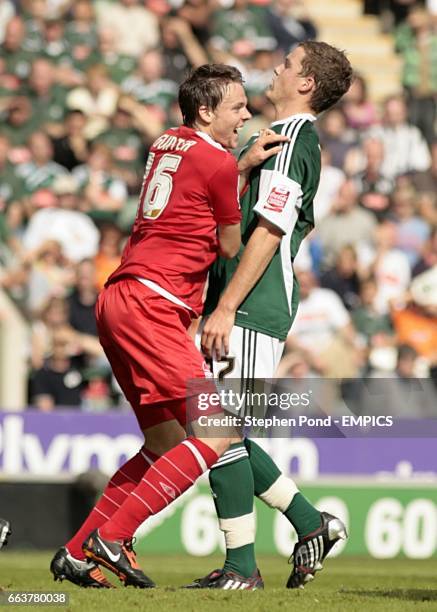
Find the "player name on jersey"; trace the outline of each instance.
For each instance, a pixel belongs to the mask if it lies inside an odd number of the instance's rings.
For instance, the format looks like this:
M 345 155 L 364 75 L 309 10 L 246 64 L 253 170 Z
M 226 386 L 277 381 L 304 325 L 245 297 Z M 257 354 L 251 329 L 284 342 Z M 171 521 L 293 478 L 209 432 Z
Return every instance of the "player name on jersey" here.
M 174 136 L 167 133 L 161 136 L 153 143 L 152 148 L 160 150 L 169 150 L 182 151 L 186 152 L 193 146 L 198 143 L 193 140 L 189 140 L 179 137 Z

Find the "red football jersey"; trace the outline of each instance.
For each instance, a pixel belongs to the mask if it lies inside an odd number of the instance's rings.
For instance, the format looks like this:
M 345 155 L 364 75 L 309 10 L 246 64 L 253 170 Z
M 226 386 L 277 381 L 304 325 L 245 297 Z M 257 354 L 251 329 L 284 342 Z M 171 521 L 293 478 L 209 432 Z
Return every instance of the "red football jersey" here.
M 201 313 L 203 291 L 209 268 L 215 259 L 218 247 L 217 224 L 229 225 L 238 223 L 241 218 L 238 194 L 238 169 L 235 157 L 205 134 L 184 126 L 169 129 L 153 143 L 148 156 L 137 214 L 132 233 L 124 250 L 120 267 L 108 278 L 108 283 L 124 276 L 134 276 L 153 281 L 189 306 L 197 315 Z

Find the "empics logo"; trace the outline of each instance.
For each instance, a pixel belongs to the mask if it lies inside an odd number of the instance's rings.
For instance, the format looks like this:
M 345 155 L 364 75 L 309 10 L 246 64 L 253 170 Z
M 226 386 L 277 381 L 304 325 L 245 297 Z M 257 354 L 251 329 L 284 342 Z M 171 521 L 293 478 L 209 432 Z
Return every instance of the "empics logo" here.
M 264 206 L 264 209 L 273 211 L 274 212 L 282 212 L 287 202 L 290 192 L 286 187 L 276 186 L 271 191 Z

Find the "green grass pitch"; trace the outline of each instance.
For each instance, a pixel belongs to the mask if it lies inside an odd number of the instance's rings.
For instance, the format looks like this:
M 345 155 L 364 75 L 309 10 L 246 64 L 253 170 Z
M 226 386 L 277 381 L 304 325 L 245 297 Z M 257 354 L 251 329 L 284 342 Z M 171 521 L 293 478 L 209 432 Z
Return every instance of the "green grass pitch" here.
M 366 558 L 347 558 L 327 560 L 323 571 L 318 574 L 316 580 L 303 590 L 286 590 L 283 586 L 288 576 L 289 567 L 284 559 L 276 557 L 260 556 L 259 561 L 266 587 L 264 592 L 184 591 L 178 587 L 220 565 L 221 557 L 197 558 L 185 556 L 141 556 L 139 561 L 144 570 L 161 586 L 157 589 L 144 591 L 123 587 L 113 574 L 107 575 L 119 588 L 109 591 L 79 589 L 67 581 L 54 583 L 48 567 L 52 553 L 18 552 L 5 550 L 0 552 L 0 588 L 14 591 L 64 591 L 70 594 L 70 604 L 65 609 L 84 612 L 101 611 L 116 612 L 141 610 L 165 612 L 170 611 L 223 612 L 234 611 L 267 612 L 292 610 L 310 612 L 384 612 L 437 611 L 437 560 L 428 561 L 396 560 L 373 560 Z M 5 610 L 19 606 L 4 606 Z M 25 608 L 36 609 L 36 605 Z

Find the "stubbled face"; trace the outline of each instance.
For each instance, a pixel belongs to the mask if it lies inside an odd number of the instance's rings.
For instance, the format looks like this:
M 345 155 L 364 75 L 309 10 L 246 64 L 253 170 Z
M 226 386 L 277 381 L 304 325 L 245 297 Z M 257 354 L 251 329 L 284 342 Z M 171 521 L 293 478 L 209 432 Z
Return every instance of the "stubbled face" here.
M 279 65 L 274 69 L 274 73 L 270 87 L 267 90 L 266 95 L 271 102 L 276 103 L 284 99 L 294 99 L 305 77 L 301 77 L 302 67 L 302 61 L 305 56 L 305 53 L 302 47 L 297 47 L 286 56 L 283 63 Z
M 212 113 L 212 120 L 209 127 L 209 132 L 210 136 L 228 150 L 238 147 L 238 132 L 243 126 L 246 121 L 251 118 L 251 114 L 247 109 L 247 99 L 242 85 L 238 83 L 229 83 L 226 93 L 221 102 Z

